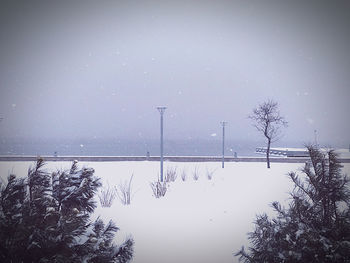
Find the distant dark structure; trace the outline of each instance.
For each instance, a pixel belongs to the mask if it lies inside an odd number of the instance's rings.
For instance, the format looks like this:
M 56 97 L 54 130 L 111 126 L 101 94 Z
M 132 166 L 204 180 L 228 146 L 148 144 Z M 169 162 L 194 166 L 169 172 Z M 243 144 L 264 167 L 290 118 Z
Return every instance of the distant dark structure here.
M 305 147 L 305 149 L 299 148 L 270 148 L 269 154 L 272 155 L 278 156 L 293 157 L 309 157 L 309 153 Z M 261 154 L 265 154 L 266 156 L 267 151 L 267 147 L 257 147 L 255 152 Z

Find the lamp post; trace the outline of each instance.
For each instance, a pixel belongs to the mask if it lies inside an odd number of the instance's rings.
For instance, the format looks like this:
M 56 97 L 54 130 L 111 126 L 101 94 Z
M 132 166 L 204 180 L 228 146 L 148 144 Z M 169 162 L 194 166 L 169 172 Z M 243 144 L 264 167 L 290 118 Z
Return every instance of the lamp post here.
M 160 181 L 163 182 L 163 117 L 166 107 L 162 106 L 157 108 L 160 114 Z
M 222 168 L 224 168 L 224 164 L 225 150 L 225 125 L 228 123 L 224 121 L 221 122 L 222 128 Z

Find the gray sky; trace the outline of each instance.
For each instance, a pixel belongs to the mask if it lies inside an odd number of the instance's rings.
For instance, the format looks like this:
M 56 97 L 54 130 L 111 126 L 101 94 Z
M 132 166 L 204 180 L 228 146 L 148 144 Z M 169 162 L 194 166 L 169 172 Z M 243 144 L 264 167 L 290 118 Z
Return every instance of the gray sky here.
M 159 138 L 159 114 L 154 107 L 166 104 L 165 129 L 167 138 L 210 138 L 213 133 L 220 135 L 220 120 L 228 120 L 227 139 L 254 139 L 260 136 L 251 125 L 247 116 L 258 103 L 270 98 L 279 101 L 281 112 L 290 123 L 282 140 L 306 142 L 313 139 L 315 128 L 318 132 L 319 141 L 349 144 L 350 82 L 350 5 L 344 1 L 142 1 L 2 1 L 0 15 L 0 89 L 0 115 L 4 118 L 0 125 L 0 133 L 2 137 L 109 138 L 131 139 L 144 138 Z

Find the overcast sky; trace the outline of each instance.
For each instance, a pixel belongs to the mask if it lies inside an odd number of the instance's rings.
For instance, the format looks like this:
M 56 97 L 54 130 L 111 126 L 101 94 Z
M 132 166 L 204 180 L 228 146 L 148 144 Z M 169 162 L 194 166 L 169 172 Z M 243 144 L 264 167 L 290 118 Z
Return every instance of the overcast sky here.
M 346 144 L 350 142 L 350 15 L 350 4 L 345 1 L 142 1 L 15 1 L 1 2 L 0 30 L 0 117 L 4 117 L 0 125 L 0 133 L 2 137 L 109 138 L 131 139 L 159 138 L 159 114 L 155 108 L 161 104 L 168 107 L 165 113 L 165 131 L 167 138 L 211 138 L 214 133 L 220 135 L 220 121 L 228 120 L 227 139 L 253 139 L 259 137 L 247 117 L 254 107 L 265 100 L 273 99 L 279 102 L 281 112 L 290 123 L 282 140 L 306 142 L 312 140 L 316 128 L 320 141 Z

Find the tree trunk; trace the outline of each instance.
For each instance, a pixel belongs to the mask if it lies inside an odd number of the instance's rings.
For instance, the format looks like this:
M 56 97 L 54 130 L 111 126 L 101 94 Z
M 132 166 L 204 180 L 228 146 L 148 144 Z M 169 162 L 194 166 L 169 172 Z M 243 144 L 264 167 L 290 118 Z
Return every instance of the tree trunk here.
M 268 142 L 266 155 L 267 161 L 267 168 L 270 168 L 270 151 L 271 139 L 268 138 Z

